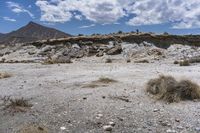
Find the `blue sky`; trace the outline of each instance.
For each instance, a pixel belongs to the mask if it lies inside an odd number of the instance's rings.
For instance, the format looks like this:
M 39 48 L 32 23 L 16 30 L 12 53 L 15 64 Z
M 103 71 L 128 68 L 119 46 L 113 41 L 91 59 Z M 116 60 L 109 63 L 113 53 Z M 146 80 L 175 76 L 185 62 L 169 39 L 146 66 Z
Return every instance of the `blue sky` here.
M 116 32 L 120 30 L 125 32 L 134 31 L 138 29 L 145 32 L 154 32 L 159 33 L 168 32 L 174 34 L 200 34 L 200 1 L 196 0 L 128 0 L 69 0 L 12 0 L 8 1 L 6 0 L 2 0 L 0 3 L 0 33 L 7 33 L 11 31 L 16 30 L 21 27 L 25 25 L 30 21 L 34 21 L 35 22 L 46 26 L 55 28 L 60 30 L 74 35 L 79 34 L 107 33 Z

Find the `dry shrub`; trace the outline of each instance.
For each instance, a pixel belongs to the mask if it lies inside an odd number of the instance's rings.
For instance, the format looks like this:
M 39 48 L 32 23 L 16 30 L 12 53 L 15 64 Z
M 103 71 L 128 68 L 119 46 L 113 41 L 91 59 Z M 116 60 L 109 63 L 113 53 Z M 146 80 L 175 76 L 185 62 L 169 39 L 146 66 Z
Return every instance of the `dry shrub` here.
M 53 58 L 49 56 L 46 60 L 44 60 L 43 64 L 45 65 L 49 64 L 53 64 L 66 63 L 72 63 L 71 58 L 63 56 L 59 56 L 58 58 L 54 59 Z
M 200 63 L 200 56 L 194 56 L 196 57 L 191 57 L 189 60 L 190 63 Z
M 19 98 L 13 99 L 9 96 L 6 96 L 2 98 L 4 106 L 4 109 L 8 109 L 13 112 L 25 112 L 27 108 L 33 107 L 31 106 L 33 105 L 29 103 L 29 101 L 23 98 Z
M 190 64 L 189 60 L 183 60 L 179 62 L 179 65 L 182 66 L 190 66 Z
M 91 88 L 106 87 L 107 85 L 107 84 L 119 82 L 116 80 L 104 77 L 100 77 L 102 78 L 100 78 L 98 80 L 90 82 L 92 83 L 86 84 L 81 88 Z
M 131 59 L 127 59 L 126 62 L 129 63 L 131 62 Z
M 160 100 L 161 99 L 165 101 L 170 103 L 174 102 L 178 102 L 182 100 L 188 100 L 199 99 L 200 97 L 200 88 L 197 84 L 192 82 L 193 81 L 187 80 L 181 80 L 180 82 L 176 81 L 173 77 L 169 76 L 166 76 L 162 75 L 158 77 L 160 78 L 152 79 L 148 82 L 146 87 L 146 91 L 151 94 L 154 95 L 155 98 Z
M 105 60 L 105 63 L 112 63 L 112 59 L 108 58 Z
M 6 72 L 0 72 L 0 79 L 7 78 L 11 77 L 12 75 Z
M 19 130 L 17 133 L 48 133 L 48 129 L 42 126 L 36 125 L 30 125 L 26 126 Z
M 174 63 L 175 64 L 179 64 L 179 61 L 175 60 Z
M 100 85 L 89 83 L 91 84 L 87 84 L 82 87 L 83 88 L 98 88 L 99 86 Z
M 133 61 L 136 63 L 148 63 L 150 62 L 146 59 L 142 59 L 142 60 Z
M 118 82 L 116 80 L 104 77 L 100 77 L 102 78 L 99 78 L 99 80 L 93 82 L 99 83 L 103 83 L 106 84 Z

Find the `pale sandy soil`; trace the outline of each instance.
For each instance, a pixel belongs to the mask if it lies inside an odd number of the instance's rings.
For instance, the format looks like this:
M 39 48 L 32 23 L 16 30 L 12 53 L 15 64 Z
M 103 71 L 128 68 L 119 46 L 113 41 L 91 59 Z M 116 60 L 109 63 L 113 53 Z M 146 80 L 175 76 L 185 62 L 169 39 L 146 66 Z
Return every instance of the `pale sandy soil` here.
M 125 62 L 106 64 L 99 61 L 95 58 L 88 59 L 82 59 L 71 64 L 52 65 L 30 64 L 0 64 L 0 71 L 12 73 L 13 77 L 0 80 L 0 96 L 10 96 L 19 98 L 23 97 L 30 100 L 33 105 L 31 109 L 26 112 L 14 113 L 14 115 L 6 110 L 3 110 L 0 105 L 0 133 L 13 133 L 17 131 L 22 127 L 34 123 L 42 125 L 49 129 L 49 133 L 104 133 L 103 126 L 112 121 L 115 125 L 112 132 L 117 133 L 145 133 L 149 132 L 156 133 L 167 132 L 175 130 L 178 133 L 191 133 L 199 132 L 200 124 L 200 102 L 188 101 L 183 101 L 179 103 L 167 104 L 161 101 L 155 101 L 145 93 L 145 84 L 149 79 L 157 77 L 160 74 L 172 75 L 178 79 L 188 78 L 200 84 L 200 65 L 194 64 L 193 66 L 185 67 L 181 67 L 172 63 L 174 62 L 158 62 L 145 64 L 125 63 Z M 119 82 L 103 85 L 101 84 L 95 88 L 83 87 L 85 86 L 93 81 L 97 80 L 101 77 L 108 77 L 116 80 Z M 129 103 L 118 98 L 124 96 L 129 100 Z M 60 127 L 65 127 L 65 130 L 61 130 Z

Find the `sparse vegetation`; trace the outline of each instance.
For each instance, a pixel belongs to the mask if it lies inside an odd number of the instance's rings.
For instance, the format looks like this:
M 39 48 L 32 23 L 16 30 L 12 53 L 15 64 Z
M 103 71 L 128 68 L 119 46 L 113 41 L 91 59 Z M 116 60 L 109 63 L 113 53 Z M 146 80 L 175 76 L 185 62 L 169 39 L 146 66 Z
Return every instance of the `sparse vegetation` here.
M 50 57 L 49 57 L 45 60 L 44 60 L 43 64 L 45 65 L 49 64 L 53 64 L 66 63 L 72 63 L 71 59 L 67 57 L 63 57 L 65 56 L 61 57 L 56 58 L 58 59 L 53 59 Z
M 33 107 L 31 106 L 33 105 L 29 103 L 29 101 L 23 98 L 18 98 L 14 99 L 9 96 L 6 96 L 1 99 L 3 101 L 4 109 L 9 109 L 10 111 L 19 112 L 25 112 L 27 108 Z
M 48 129 L 42 126 L 33 124 L 34 125 L 29 125 L 24 127 L 17 132 L 18 133 L 48 133 Z
M 102 78 L 98 78 L 100 79 L 94 82 L 107 84 L 110 83 L 114 83 L 118 81 L 115 80 L 110 78 L 104 77 L 100 77 Z
M 110 78 L 102 77 L 101 78 L 97 79 L 99 80 L 93 81 L 91 83 L 83 85 L 82 89 L 83 88 L 92 88 L 105 87 L 108 85 L 106 84 L 115 83 L 119 81 Z
M 142 60 L 133 61 L 136 63 L 148 63 L 150 62 L 146 59 L 142 59 Z
M 190 66 L 190 64 L 189 60 L 183 60 L 179 62 L 179 65 L 182 66 Z
M 126 62 L 129 63 L 131 62 L 131 59 L 127 59 Z
M 174 63 L 175 64 L 179 64 L 179 61 L 175 60 Z
M 7 78 L 11 77 L 12 75 L 6 72 L 0 72 L 0 79 Z
M 105 60 L 105 63 L 112 63 L 112 59 L 108 58 Z
M 160 100 L 161 99 L 165 101 L 170 103 L 174 102 L 178 102 L 182 100 L 188 100 L 199 99 L 200 97 L 200 88 L 197 84 L 192 82 L 193 81 L 187 80 L 182 80 L 179 82 L 175 80 L 176 79 L 170 76 L 165 76 L 163 75 L 158 78 L 155 79 L 151 79 L 147 84 L 146 91 L 151 94 L 154 95 L 155 98 Z

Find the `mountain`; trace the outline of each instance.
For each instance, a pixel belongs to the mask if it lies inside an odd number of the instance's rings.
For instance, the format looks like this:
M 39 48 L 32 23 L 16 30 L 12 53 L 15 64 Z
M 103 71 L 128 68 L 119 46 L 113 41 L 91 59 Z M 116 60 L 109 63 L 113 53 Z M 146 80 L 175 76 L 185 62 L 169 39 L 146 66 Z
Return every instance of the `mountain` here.
M 64 38 L 70 37 L 71 35 L 52 28 L 46 27 L 33 22 L 29 22 L 27 25 L 15 31 L 5 34 L 0 34 L 0 44 L 9 44 L 20 43 L 31 42 L 41 40 L 53 39 Z
M 0 33 L 0 39 L 4 37 L 5 35 L 6 34 Z

